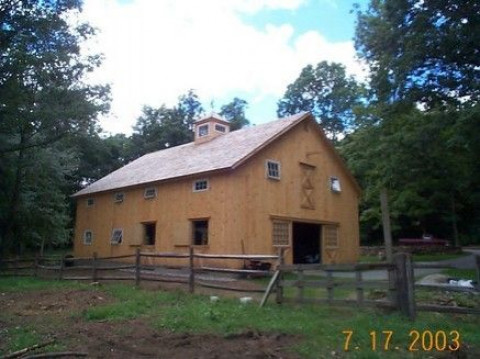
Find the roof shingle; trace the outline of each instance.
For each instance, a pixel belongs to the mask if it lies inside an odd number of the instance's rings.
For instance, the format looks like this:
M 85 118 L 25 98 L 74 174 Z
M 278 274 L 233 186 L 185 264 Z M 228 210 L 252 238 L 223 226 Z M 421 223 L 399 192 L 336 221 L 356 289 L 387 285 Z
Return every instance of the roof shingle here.
M 203 173 L 218 170 L 234 168 L 306 117 L 309 113 L 303 112 L 289 117 L 264 124 L 235 131 L 215 138 L 205 143 L 197 144 L 193 142 L 147 154 L 102 178 L 74 194 L 74 197 L 100 192 L 112 190 Z

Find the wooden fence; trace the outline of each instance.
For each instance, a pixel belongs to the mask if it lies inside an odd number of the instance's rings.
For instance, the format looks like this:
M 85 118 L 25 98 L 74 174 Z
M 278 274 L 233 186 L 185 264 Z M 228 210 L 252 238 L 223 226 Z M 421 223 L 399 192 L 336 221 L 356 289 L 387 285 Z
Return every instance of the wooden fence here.
M 100 257 L 95 253 L 90 257 L 45 257 L 0 259 L 0 276 L 32 276 L 44 278 L 53 278 L 66 280 L 89 281 L 95 282 L 111 280 L 116 281 L 123 280 L 134 281 L 137 286 L 143 281 L 147 281 L 184 284 L 188 285 L 189 292 L 194 293 L 196 286 L 215 289 L 241 292 L 262 293 L 266 290 L 257 286 L 247 287 L 240 285 L 230 285 L 219 283 L 215 276 L 211 276 L 208 280 L 204 278 L 206 273 L 219 273 L 242 276 L 269 276 L 274 273 L 269 270 L 262 270 L 245 268 L 241 269 L 233 269 L 221 267 L 201 266 L 195 265 L 195 258 L 207 259 L 211 262 L 215 260 L 256 261 L 278 261 L 279 255 L 210 254 L 195 253 L 192 247 L 189 252 L 181 253 L 158 253 L 148 252 L 144 253 L 137 249 L 135 254 L 118 256 Z M 142 264 L 142 260 L 147 258 L 162 259 L 188 259 L 188 266 L 185 271 L 177 270 L 175 274 L 164 275 L 161 270 L 157 272 Z
M 392 263 L 364 263 L 353 265 L 333 265 L 309 264 L 285 265 L 283 250 L 277 255 L 204 254 L 195 252 L 192 247 L 187 253 L 143 253 L 139 250 L 131 255 L 108 257 L 98 257 L 95 253 L 92 257 L 78 258 L 69 257 L 61 258 L 34 257 L 36 258 L 0 260 L 0 275 L 19 276 L 23 275 L 71 280 L 86 280 L 95 282 L 103 280 L 133 280 L 137 286 L 143 281 L 149 281 L 186 284 L 191 294 L 199 287 L 241 292 L 264 293 L 261 306 L 265 304 L 271 294 L 275 292 L 277 303 L 291 302 L 298 303 L 327 303 L 331 305 L 348 305 L 389 307 L 400 310 L 403 314 L 413 319 L 418 311 L 432 311 L 471 314 L 480 314 L 480 308 L 470 308 L 418 303 L 415 297 L 415 290 L 420 288 L 441 291 L 455 291 L 480 293 L 479 285 L 472 289 L 445 285 L 421 285 L 415 283 L 414 268 L 430 268 L 445 269 L 453 267 L 447 265 L 416 263 L 412 262 L 410 254 L 402 253 L 395 254 Z M 189 261 L 182 276 L 165 276 L 154 271 L 148 271 L 142 263 L 143 258 L 174 258 Z M 252 269 L 247 267 L 240 269 L 195 265 L 195 258 L 208 260 L 263 261 L 276 262 L 276 271 Z M 271 276 L 270 282 L 265 289 L 258 285 L 248 286 L 225 284 L 211 277 L 208 281 L 203 277 L 204 273 L 219 273 L 243 276 Z M 365 273 L 372 270 L 387 272 L 387 279 L 367 279 Z M 366 296 L 367 289 L 385 293 L 384 297 L 374 300 Z M 480 256 L 476 256 L 477 281 L 480 285 Z M 322 289 L 324 296 L 320 297 L 306 292 L 311 289 Z M 292 287 L 295 295 L 284 295 Z M 348 293 L 347 298 L 342 298 L 342 291 Z M 123 263 L 119 260 L 130 260 L 131 263 Z M 338 273 L 350 273 L 345 276 Z
M 445 269 L 453 267 L 446 265 L 413 263 L 410 254 L 404 253 L 394 254 L 393 263 L 364 263 L 353 265 L 326 265 L 318 264 L 280 265 L 278 273 L 273 276 L 262 304 L 268 299 L 269 291 L 276 287 L 276 303 L 290 302 L 299 303 L 327 303 L 333 305 L 341 305 L 376 306 L 396 308 L 411 319 L 415 318 L 417 311 L 431 311 L 470 314 L 480 314 L 480 308 L 471 308 L 417 303 L 415 296 L 415 289 L 427 287 L 432 290 L 443 291 L 459 291 L 480 294 L 480 287 L 470 288 L 442 285 L 423 285 L 415 284 L 414 268 L 432 268 Z M 365 280 L 364 273 L 371 270 L 378 270 L 387 272 L 387 280 Z M 366 298 L 364 292 L 368 289 L 386 292 L 385 298 L 374 300 Z M 321 297 L 311 293 L 306 294 L 307 288 L 324 289 Z M 480 256 L 476 256 L 477 278 L 477 283 L 480 283 Z M 341 293 L 345 288 L 349 294 L 346 298 L 335 297 L 335 293 Z M 294 295 L 285 296 L 285 292 L 289 288 L 294 288 Z M 349 276 L 338 275 L 338 273 L 350 273 Z M 354 298 L 350 294 L 355 293 Z

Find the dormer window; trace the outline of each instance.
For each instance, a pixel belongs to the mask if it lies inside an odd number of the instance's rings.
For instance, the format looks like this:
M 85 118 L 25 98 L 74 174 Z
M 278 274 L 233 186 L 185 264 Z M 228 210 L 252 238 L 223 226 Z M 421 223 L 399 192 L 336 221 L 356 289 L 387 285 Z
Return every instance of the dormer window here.
M 198 127 L 198 136 L 201 137 L 207 136 L 209 131 L 209 126 L 210 125 L 206 124 Z
M 332 192 L 339 193 L 341 192 L 341 187 L 340 180 L 336 177 L 330 177 L 330 188 Z
M 266 170 L 267 178 L 278 180 L 280 180 L 280 174 L 281 176 L 280 169 L 280 162 L 271 160 L 267 160 L 266 165 Z

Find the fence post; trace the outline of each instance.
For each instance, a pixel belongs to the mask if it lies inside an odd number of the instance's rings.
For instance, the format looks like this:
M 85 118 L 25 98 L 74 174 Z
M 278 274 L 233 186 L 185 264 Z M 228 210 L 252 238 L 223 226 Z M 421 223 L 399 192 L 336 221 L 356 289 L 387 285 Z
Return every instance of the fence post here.
M 35 255 L 33 267 L 33 276 L 36 277 L 37 277 L 38 273 L 37 274 L 39 262 L 39 256 L 37 252 Z
M 63 272 L 65 264 L 65 256 L 63 256 L 61 257 L 59 273 L 58 278 L 59 280 L 63 279 Z
M 480 255 L 476 254 L 478 255 L 475 255 L 476 271 L 476 280 L 478 288 L 480 288 Z
M 401 312 L 412 320 L 415 319 L 416 311 L 414 293 L 414 278 L 413 267 L 410 253 L 398 253 L 394 255 L 394 263 L 396 267 L 396 275 L 397 301 L 397 305 Z
M 304 301 L 304 284 L 305 286 L 304 279 L 304 273 L 303 269 L 299 269 L 299 270 L 297 273 L 297 278 L 298 292 L 298 296 L 297 300 L 299 303 L 303 303 Z
M 327 269 L 326 271 L 327 275 L 327 298 L 328 304 L 332 304 L 332 303 L 334 299 L 334 288 L 333 275 L 332 270 Z
M 141 280 L 140 276 L 141 272 L 141 265 L 140 267 L 141 259 L 140 248 L 137 247 L 136 249 L 135 256 L 135 285 L 137 288 L 140 284 L 140 280 Z
M 195 283 L 195 279 L 194 260 L 194 249 L 192 245 L 189 248 L 189 291 L 190 293 L 194 293 Z
M 278 254 L 278 266 L 279 274 L 277 282 L 276 293 L 276 303 L 280 305 L 283 301 L 283 288 L 281 283 L 282 283 L 284 277 L 283 272 L 281 269 L 281 266 L 284 265 L 284 248 L 280 246 Z
M 17 266 L 18 262 L 17 263 L 18 256 L 14 256 L 16 257 L 14 258 L 12 264 L 13 262 L 13 273 L 14 277 L 17 277 L 18 275 L 18 267 L 17 269 L 18 265 Z
M 360 269 L 356 268 L 356 273 L 355 271 L 356 278 L 356 282 L 357 300 L 357 304 L 359 305 L 363 305 L 364 299 L 363 283 L 362 272 Z
M 97 252 L 95 252 L 93 253 L 92 268 L 92 280 L 93 282 L 97 282 Z

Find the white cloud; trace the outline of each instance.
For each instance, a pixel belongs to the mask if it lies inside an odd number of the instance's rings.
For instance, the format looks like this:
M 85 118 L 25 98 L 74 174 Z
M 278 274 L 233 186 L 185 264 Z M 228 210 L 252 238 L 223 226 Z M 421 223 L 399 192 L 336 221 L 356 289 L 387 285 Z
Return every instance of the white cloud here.
M 129 132 L 145 103 L 156 107 L 164 103 L 172 106 L 179 96 L 192 87 L 204 101 L 223 97 L 227 94 L 240 92 L 251 94 L 251 99 L 260 99 L 266 96 L 281 96 L 289 83 L 295 79 L 306 64 L 325 60 L 343 62 L 351 73 L 360 73 L 360 67 L 354 60 L 354 51 L 352 42 L 330 43 L 319 33 L 311 31 L 294 38 L 294 28 L 288 24 L 279 26 L 269 25 L 260 30 L 242 22 L 239 13 L 245 12 L 252 13 L 267 9 L 297 9 L 304 0 L 209 0 L 199 1 L 177 0 L 136 0 L 130 3 L 121 5 L 114 0 L 85 0 L 83 17 L 101 31 L 91 47 L 104 53 L 105 60 L 101 68 L 92 75 L 94 80 L 112 83 L 112 114 L 101 123 L 108 132 Z

